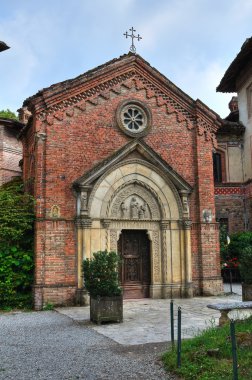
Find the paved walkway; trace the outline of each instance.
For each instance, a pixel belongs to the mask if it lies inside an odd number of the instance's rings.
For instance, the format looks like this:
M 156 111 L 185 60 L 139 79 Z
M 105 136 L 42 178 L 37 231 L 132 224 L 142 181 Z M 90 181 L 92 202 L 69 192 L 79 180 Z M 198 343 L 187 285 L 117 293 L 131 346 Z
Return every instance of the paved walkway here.
M 58 312 L 67 316 L 79 323 L 88 326 L 99 333 L 109 338 L 122 345 L 134 345 L 161 342 L 166 342 L 171 340 L 170 323 L 170 300 L 164 300 L 143 299 L 139 300 L 124 300 L 124 319 L 123 323 L 103 324 L 99 326 L 94 324 L 89 321 L 89 307 L 74 307 L 56 308 Z M 241 301 L 241 285 L 233 284 L 233 292 L 231 295 L 229 284 L 224 285 L 225 294 L 221 296 L 209 297 L 197 297 L 190 299 L 174 299 L 175 325 L 175 334 L 176 332 L 177 307 L 180 306 L 182 310 L 182 334 L 183 338 L 193 337 L 201 330 L 218 323 L 220 312 L 207 308 L 208 304 L 220 302 L 226 302 Z

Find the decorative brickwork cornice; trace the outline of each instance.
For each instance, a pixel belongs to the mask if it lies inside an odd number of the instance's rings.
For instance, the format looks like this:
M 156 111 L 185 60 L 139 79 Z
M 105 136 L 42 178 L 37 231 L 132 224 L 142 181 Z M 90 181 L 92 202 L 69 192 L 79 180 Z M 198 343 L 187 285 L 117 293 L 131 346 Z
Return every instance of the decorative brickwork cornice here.
M 214 148 L 217 148 L 218 146 L 217 142 L 216 135 L 218 129 L 221 125 L 221 121 L 220 117 L 205 106 L 201 101 L 197 100 L 195 104 L 196 106 L 196 110 L 195 115 L 196 113 L 197 132 L 199 136 L 203 136 L 204 134 L 205 140 L 206 141 L 212 141 Z
M 116 60 L 111 61 L 74 79 L 57 84 L 41 91 L 33 97 L 26 100 L 24 104 L 28 106 L 36 115 L 41 121 L 45 121 L 51 126 L 56 120 L 60 121 L 67 117 L 72 117 L 75 112 L 85 112 L 87 103 L 95 106 L 101 102 L 122 93 L 122 90 L 135 88 L 138 91 L 145 91 L 147 99 L 155 99 L 157 106 L 164 108 L 167 114 L 175 114 L 178 123 L 184 122 L 187 128 L 191 130 L 197 125 L 199 135 L 205 134 L 206 141 L 211 139 L 216 146 L 215 132 L 218 128 L 217 120 L 218 116 L 206 106 L 198 100 L 196 102 L 183 92 L 154 68 L 149 65 L 144 59 L 137 55 L 128 54 Z
M 122 92 L 122 88 L 132 89 L 133 87 L 138 91 L 145 90 L 147 99 L 154 98 L 158 107 L 164 106 L 167 114 L 174 114 L 178 122 L 185 122 L 188 129 L 194 129 L 194 112 L 193 108 L 187 106 L 173 96 L 169 89 L 162 89 L 153 84 L 151 80 L 132 70 L 127 73 L 100 84 L 77 95 L 70 97 L 66 100 L 63 100 L 45 110 L 41 110 L 38 114 L 39 120 L 46 120 L 49 125 L 52 125 L 55 119 L 61 121 L 66 116 L 71 117 L 74 115 L 75 109 L 85 112 L 86 108 L 86 102 L 94 106 L 99 105 L 99 99 L 108 100 L 111 96 L 120 95 Z

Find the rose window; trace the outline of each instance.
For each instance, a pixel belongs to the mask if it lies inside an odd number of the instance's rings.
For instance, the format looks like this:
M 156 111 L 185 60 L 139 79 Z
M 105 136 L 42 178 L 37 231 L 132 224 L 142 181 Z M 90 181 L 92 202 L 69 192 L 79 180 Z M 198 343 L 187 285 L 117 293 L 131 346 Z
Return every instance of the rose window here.
M 127 101 L 122 103 L 117 112 L 117 117 L 118 123 L 121 129 L 123 129 L 125 133 L 131 136 L 138 136 L 145 135 L 150 127 L 151 115 L 149 109 L 140 101 L 135 100 L 133 101 Z
M 133 107 L 129 107 L 124 113 L 123 116 L 123 120 L 125 127 L 132 131 L 137 131 L 142 128 L 144 121 L 143 115 L 141 111 L 137 108 Z

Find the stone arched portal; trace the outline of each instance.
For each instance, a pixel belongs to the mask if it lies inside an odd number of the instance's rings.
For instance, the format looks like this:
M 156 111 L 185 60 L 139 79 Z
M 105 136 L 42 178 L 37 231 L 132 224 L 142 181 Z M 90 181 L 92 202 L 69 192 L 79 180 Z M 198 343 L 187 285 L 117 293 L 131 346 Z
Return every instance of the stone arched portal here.
M 77 219 L 78 235 L 78 287 L 82 289 L 81 265 L 83 258 L 91 257 L 93 252 L 104 249 L 117 251 L 119 239 L 122 231 L 147 231 L 150 243 L 150 282 L 148 294 L 152 298 L 185 297 L 192 296 L 191 261 L 190 227 L 188 201 L 189 189 L 183 185 L 177 186 L 173 177 L 152 163 L 139 159 L 128 159 L 110 166 L 99 172 L 99 176 L 95 177 L 94 172 L 78 181 L 77 191 L 78 213 Z

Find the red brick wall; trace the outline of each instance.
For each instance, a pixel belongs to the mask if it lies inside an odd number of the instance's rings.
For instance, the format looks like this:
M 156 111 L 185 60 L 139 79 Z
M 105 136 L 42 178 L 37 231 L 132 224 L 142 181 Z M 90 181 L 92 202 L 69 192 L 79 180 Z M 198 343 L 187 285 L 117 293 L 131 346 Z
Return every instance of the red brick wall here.
M 229 234 L 232 234 L 238 232 L 244 231 L 245 227 L 244 203 L 244 197 L 239 195 L 216 195 L 215 197 L 216 211 L 216 215 L 224 219 L 228 219 L 228 230 Z

